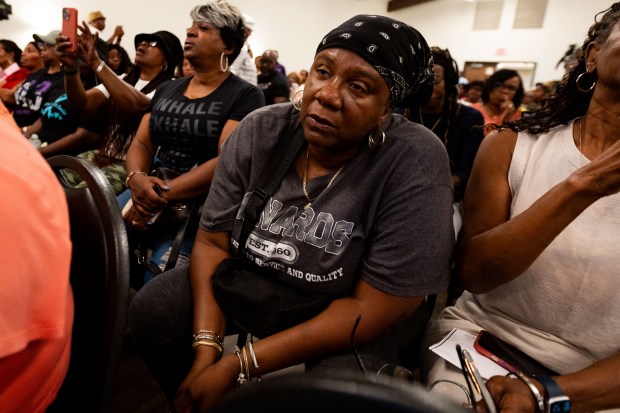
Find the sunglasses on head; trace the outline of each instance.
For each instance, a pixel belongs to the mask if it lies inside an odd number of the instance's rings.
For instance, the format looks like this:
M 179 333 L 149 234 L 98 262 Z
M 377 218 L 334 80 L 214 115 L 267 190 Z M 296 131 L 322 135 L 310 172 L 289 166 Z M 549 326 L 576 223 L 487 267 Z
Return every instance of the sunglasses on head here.
M 138 45 L 146 44 L 149 47 L 155 47 L 159 44 L 158 43 L 157 41 L 149 41 L 143 40 L 139 42 Z

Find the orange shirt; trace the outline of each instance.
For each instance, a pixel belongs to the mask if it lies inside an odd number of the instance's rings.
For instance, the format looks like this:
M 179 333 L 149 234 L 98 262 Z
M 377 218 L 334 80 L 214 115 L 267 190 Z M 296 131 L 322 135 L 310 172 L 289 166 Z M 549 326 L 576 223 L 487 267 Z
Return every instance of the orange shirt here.
M 2 199 L 0 206 L 0 412 L 43 412 L 54 399 L 68 368 L 73 317 L 73 299 L 69 281 L 71 247 L 68 211 L 64 193 L 54 173 L 39 152 L 24 137 L 5 122 L 0 120 L 0 181 L 2 185 Z
M 475 108 L 481 112 L 484 118 L 484 134 L 485 138 L 491 131 L 495 130 L 494 127 L 490 126 L 491 124 L 500 125 L 504 122 L 514 121 L 520 119 L 522 115 L 522 112 L 518 110 L 507 108 L 500 114 L 494 116 L 486 112 L 481 101 L 477 103 L 470 105 Z
M 8 110 L 2 101 L 0 99 L 0 120 L 1 120 L 5 122 L 11 127 L 18 131 L 20 131 L 20 130 L 14 119 L 12 115 Z

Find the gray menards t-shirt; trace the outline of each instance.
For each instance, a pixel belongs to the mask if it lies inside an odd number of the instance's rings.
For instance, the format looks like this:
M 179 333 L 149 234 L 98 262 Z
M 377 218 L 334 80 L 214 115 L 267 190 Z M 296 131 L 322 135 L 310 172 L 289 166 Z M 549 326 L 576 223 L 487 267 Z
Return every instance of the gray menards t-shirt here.
M 379 290 L 396 296 L 421 296 L 443 291 L 447 286 L 451 265 L 454 238 L 452 224 L 452 182 L 446 150 L 437 137 L 425 127 L 409 122 L 399 115 L 393 115 L 383 127 L 386 133 L 385 143 L 372 150 L 366 145 L 347 163 L 329 188 L 322 192 L 333 175 L 316 178 L 307 183 L 311 198 L 320 194 L 309 209 L 303 209 L 307 201 L 302 190 L 302 180 L 292 166 L 268 203 L 246 245 L 247 256 L 259 265 L 265 265 L 278 271 L 282 279 L 302 290 L 314 293 L 342 295 L 350 292 L 360 277 Z M 225 143 L 201 220 L 201 229 L 212 232 L 232 231 L 232 244 L 237 246 L 241 222 L 237 214 L 244 199 L 255 189 L 263 171 L 271 172 L 277 165 L 268 165 L 271 154 L 279 139 L 290 139 L 295 126 L 299 124 L 299 113 L 289 104 L 268 106 L 253 112 L 240 123 Z

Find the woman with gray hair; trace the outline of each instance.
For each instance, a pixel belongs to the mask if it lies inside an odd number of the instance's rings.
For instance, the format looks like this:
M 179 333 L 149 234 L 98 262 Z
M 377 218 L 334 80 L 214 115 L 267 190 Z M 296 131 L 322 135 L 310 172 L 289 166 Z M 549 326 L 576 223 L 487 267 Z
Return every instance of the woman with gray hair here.
M 262 92 L 254 86 L 230 73 L 229 66 L 238 55 L 244 39 L 244 23 L 240 10 L 224 1 L 214 1 L 194 8 L 191 12 L 192 24 L 187 30 L 187 35 L 184 45 L 184 56 L 193 66 L 195 73 L 192 77 L 176 79 L 159 87 L 152 100 L 149 112 L 145 114 L 127 154 L 127 190 L 118 196 L 122 207 L 132 200 L 124 217 L 128 225 L 138 230 L 144 230 L 154 215 L 161 212 L 169 205 L 177 205 L 207 194 L 218 162 L 219 149 L 232 131 L 246 115 L 264 104 Z M 149 259 L 154 265 L 147 265 L 145 283 L 158 273 L 155 267 L 165 268 L 177 234 L 177 228 L 163 228 L 159 231 L 149 231 L 147 236 L 138 236 L 135 231 L 130 231 L 130 240 L 141 238 L 144 247 L 153 251 Z M 189 257 L 195 232 L 187 231 L 181 246 L 179 258 L 185 262 Z M 164 179 L 149 175 L 150 170 L 168 167 L 176 177 Z
M 256 111 L 243 120 L 225 144 L 204 210 L 189 267 L 177 267 L 148 283 L 133 300 L 130 315 L 131 330 L 145 360 L 168 395 L 176 412 L 207 411 L 231 388 L 267 373 L 304 362 L 314 371 L 359 368 L 350 346 L 353 335 L 365 368 L 376 372 L 388 363 L 414 367 L 412 358 L 428 317 L 423 298 L 447 288 L 454 239 L 452 225 L 452 186 L 448 158 L 442 144 L 429 130 L 391 112 L 394 105 L 429 99 L 434 77 L 430 51 L 423 37 L 412 27 L 387 17 L 358 15 L 331 31 L 318 46 L 300 108 L 289 103 L 268 106 Z M 296 292 L 327 296 L 327 306 L 284 329 L 261 335 L 261 340 L 224 355 L 221 338 L 236 327 L 213 294 L 212 275 L 223 260 L 235 254 L 264 280 L 272 276 Z M 293 146 L 292 163 L 264 207 L 256 209 L 261 220 L 242 241 L 246 200 L 276 166 L 269 159 L 291 139 L 300 143 L 300 150 Z M 274 310 L 268 303 L 251 307 L 256 315 Z M 262 296 L 261 291 L 245 286 L 249 293 Z

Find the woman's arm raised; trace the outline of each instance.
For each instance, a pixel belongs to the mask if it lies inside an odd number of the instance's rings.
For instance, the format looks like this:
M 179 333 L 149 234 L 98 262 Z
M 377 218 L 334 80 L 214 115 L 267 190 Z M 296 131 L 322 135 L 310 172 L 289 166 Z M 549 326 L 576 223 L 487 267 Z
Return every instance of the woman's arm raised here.
M 474 293 L 485 293 L 518 277 L 567 226 L 592 203 L 618 186 L 618 170 L 616 164 L 615 183 L 607 181 L 601 184 L 601 178 L 609 172 L 614 155 L 610 153 L 580 169 L 552 188 L 522 213 L 510 219 L 510 211 L 512 196 L 508 181 L 508 173 L 517 137 L 515 131 L 503 130 L 489 136 L 483 141 L 476 159 L 464 200 L 464 220 L 457 247 L 456 269 L 465 288 Z M 615 145 L 615 153 L 620 153 L 620 145 Z

